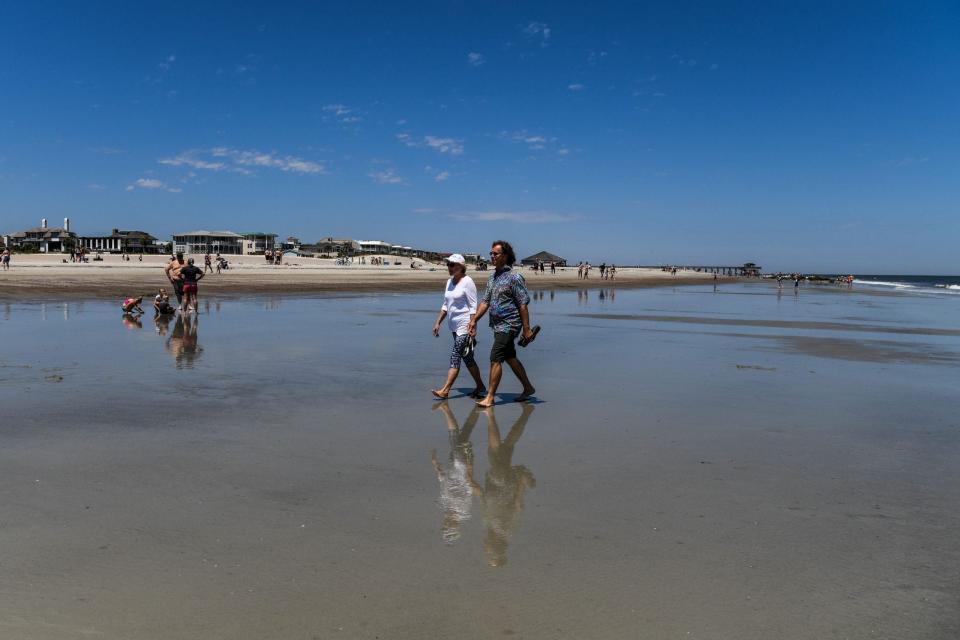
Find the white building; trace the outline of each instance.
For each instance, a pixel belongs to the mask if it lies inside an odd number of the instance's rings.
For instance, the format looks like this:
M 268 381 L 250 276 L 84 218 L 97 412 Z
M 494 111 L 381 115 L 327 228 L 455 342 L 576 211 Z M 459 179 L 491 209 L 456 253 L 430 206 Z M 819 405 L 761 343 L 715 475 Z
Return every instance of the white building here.
M 275 247 L 277 235 L 275 234 L 260 232 L 243 233 L 243 247 L 245 255 L 258 255 L 263 254 L 267 251 L 272 251 Z
M 172 238 L 175 252 L 181 252 L 185 254 L 196 254 L 217 253 L 231 255 L 242 255 L 244 251 L 244 236 L 230 231 L 217 231 L 197 230 L 179 234 L 174 234 Z
M 372 254 L 381 254 L 390 255 L 392 246 L 389 243 L 377 240 L 366 240 L 368 241 L 361 240 L 359 243 L 361 253 Z

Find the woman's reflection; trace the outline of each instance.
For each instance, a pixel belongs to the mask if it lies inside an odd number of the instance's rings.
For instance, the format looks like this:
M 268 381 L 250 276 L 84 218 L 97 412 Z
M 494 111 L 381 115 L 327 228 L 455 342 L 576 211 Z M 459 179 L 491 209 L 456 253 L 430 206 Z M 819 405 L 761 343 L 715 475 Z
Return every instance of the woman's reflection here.
M 512 464 L 514 448 L 522 435 L 528 420 L 534 409 L 533 404 L 524 404 L 522 413 L 503 440 L 492 408 L 484 411 L 488 424 L 488 457 L 489 467 L 485 477 L 483 493 L 484 521 L 486 529 L 484 547 L 488 563 L 491 567 L 503 567 L 507 562 L 508 539 L 516 526 L 518 517 L 524 506 L 524 493 L 537 485 L 534 476 L 525 466 Z
M 441 464 L 434 449 L 431 456 L 440 486 L 439 504 L 443 512 L 442 536 L 446 544 L 453 544 L 461 536 L 461 524 L 471 517 L 473 495 L 479 495 L 482 491 L 480 485 L 473 479 L 474 463 L 474 454 L 470 438 L 479 414 L 479 408 L 474 406 L 462 430 L 459 426 L 445 399 L 433 407 L 442 411 L 446 419 L 450 449 L 446 466 Z
M 178 315 L 172 332 L 166 343 L 166 349 L 175 358 L 177 368 L 192 368 L 196 359 L 198 359 L 202 350 L 198 343 L 198 327 L 199 321 L 198 317 L 193 317 Z

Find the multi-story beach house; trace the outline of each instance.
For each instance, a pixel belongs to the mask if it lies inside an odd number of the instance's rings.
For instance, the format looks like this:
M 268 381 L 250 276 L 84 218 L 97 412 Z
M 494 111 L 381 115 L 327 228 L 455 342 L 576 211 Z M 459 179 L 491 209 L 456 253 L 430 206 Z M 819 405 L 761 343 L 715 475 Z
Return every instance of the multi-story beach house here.
M 243 239 L 243 253 L 247 255 L 262 255 L 267 251 L 271 251 L 275 248 L 276 242 L 277 234 L 258 232 L 242 233 Z
M 115 228 L 108 234 L 78 236 L 77 242 L 80 247 L 88 251 L 97 252 L 122 253 L 138 253 L 153 254 L 160 253 L 161 246 L 157 244 L 157 239 L 147 232 L 136 230 L 120 230 Z
M 172 238 L 175 252 L 181 252 L 185 254 L 194 254 L 217 253 L 229 255 L 242 255 L 244 250 L 244 236 L 230 231 L 217 231 L 197 230 L 173 235 Z
M 29 251 L 43 253 L 59 253 L 72 250 L 76 247 L 77 235 L 69 230 L 70 224 L 69 218 L 65 218 L 63 227 L 48 227 L 46 218 L 43 218 L 39 227 L 11 234 L 4 236 L 4 244 L 12 250 Z

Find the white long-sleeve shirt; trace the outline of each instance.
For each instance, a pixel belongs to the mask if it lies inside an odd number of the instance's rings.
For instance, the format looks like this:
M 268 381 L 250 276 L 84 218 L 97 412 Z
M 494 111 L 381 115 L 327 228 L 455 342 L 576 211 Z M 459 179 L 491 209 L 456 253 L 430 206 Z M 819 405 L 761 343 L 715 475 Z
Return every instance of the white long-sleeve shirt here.
M 473 280 L 468 276 L 463 276 L 458 283 L 454 284 L 453 278 L 448 279 L 445 291 L 442 309 L 447 312 L 447 320 L 450 331 L 457 335 L 466 335 L 471 315 L 475 314 L 477 310 L 478 300 L 477 288 Z

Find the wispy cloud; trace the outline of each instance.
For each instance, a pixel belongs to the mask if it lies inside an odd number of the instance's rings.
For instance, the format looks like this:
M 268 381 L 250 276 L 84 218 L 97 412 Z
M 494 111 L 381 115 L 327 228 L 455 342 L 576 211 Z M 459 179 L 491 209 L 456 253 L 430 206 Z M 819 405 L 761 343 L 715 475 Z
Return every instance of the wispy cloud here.
M 153 178 L 139 178 L 126 187 L 126 191 L 134 191 L 135 189 L 156 190 L 162 190 L 174 193 L 178 193 L 182 190 L 176 187 L 170 187 L 160 180 Z
M 357 113 L 354 109 L 342 104 L 328 104 L 323 107 L 324 119 L 328 121 L 335 121 L 341 124 L 356 124 L 363 121 L 363 117 Z
M 467 61 L 471 66 L 478 67 L 485 63 L 485 57 L 481 53 L 477 52 L 470 52 L 467 56 Z
M 464 148 L 462 140 L 451 138 L 428 135 L 421 138 L 412 136 L 406 133 L 396 134 L 396 138 L 405 145 L 412 148 L 423 147 L 432 149 L 442 154 L 447 154 L 456 156 L 464 153 Z
M 104 155 L 119 155 L 125 152 L 121 149 L 112 147 L 104 146 L 98 147 L 93 147 L 89 149 L 91 152 Z
M 585 85 L 578 83 L 572 83 L 574 84 L 569 84 L 567 87 L 568 90 L 576 92 L 582 91 L 585 89 Z
M 169 71 L 176 59 L 176 55 L 171 54 L 162 62 L 158 64 L 158 69 L 161 71 Z
M 551 30 L 548 24 L 540 22 L 529 22 L 522 30 L 525 35 L 532 40 L 538 42 L 541 47 L 547 47 L 551 36 Z
M 448 180 L 451 174 L 447 171 L 439 171 L 434 177 L 435 182 L 442 182 Z
M 531 151 L 542 152 L 549 152 L 555 150 L 558 155 L 567 155 L 570 151 L 564 147 L 560 146 L 558 138 L 540 133 L 532 133 L 525 130 L 512 131 L 514 132 L 501 131 L 499 137 L 512 143 L 523 145 Z
M 578 219 L 577 215 L 546 211 L 479 211 L 450 213 L 449 217 L 455 220 L 466 221 L 497 222 L 509 222 L 521 224 L 541 224 L 569 222 Z
M 692 58 L 686 59 L 679 55 L 675 53 L 670 56 L 670 60 L 676 63 L 681 66 L 692 68 L 698 66 L 698 61 Z
M 280 155 L 275 152 L 262 152 L 255 150 L 244 150 L 227 147 L 215 147 L 210 149 L 191 149 L 173 157 L 160 159 L 159 163 L 171 166 L 186 166 L 199 170 L 231 172 L 246 175 L 254 175 L 258 169 L 265 168 L 304 175 L 311 174 L 325 174 L 326 170 L 323 164 L 288 155 Z
M 914 165 L 923 164 L 929 161 L 929 157 L 916 157 L 910 156 L 903 158 L 896 163 L 896 167 L 905 167 Z
M 367 175 L 369 177 L 379 184 L 398 185 L 406 184 L 405 179 L 396 172 L 393 168 L 386 168 L 378 170 L 372 171 Z
M 92 183 L 87 185 L 87 188 L 91 190 L 104 190 L 108 188 L 103 185 L 96 183 Z

